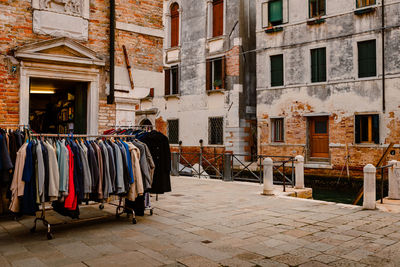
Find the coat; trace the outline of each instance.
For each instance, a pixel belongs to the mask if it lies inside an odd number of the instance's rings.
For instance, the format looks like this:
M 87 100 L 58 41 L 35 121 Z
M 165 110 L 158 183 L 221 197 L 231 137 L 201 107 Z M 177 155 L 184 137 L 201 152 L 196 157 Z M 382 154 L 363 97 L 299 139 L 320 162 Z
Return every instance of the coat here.
M 170 172 L 171 170 L 171 154 L 170 149 L 169 142 L 167 137 L 161 133 L 157 131 L 153 131 L 148 133 L 139 140 L 147 145 L 151 153 L 155 166 L 153 181 L 151 190 L 149 192 L 157 194 L 162 194 L 166 192 L 171 192 Z

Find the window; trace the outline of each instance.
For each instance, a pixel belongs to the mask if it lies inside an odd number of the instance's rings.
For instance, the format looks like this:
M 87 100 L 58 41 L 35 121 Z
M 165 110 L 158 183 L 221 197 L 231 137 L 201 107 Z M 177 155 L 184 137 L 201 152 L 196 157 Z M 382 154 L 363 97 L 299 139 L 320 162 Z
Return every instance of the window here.
M 282 118 L 279 118 L 275 119 L 271 119 L 272 129 L 272 141 L 275 142 L 284 142 L 284 119 Z
M 371 40 L 369 41 L 358 42 L 358 64 L 359 78 L 376 76 L 376 40 Z
M 309 0 L 309 14 L 310 18 L 319 17 L 325 15 L 325 1 L 327 0 Z
M 376 1 L 374 0 L 356 0 L 357 8 L 366 7 L 371 5 L 375 5 Z
M 175 66 L 169 69 L 165 69 L 165 94 L 166 96 L 171 95 L 175 95 L 179 94 L 179 67 L 177 66 Z
M 207 61 L 206 66 L 207 64 L 206 77 L 206 89 L 207 91 L 214 90 L 225 89 L 225 67 L 226 63 L 225 58 L 217 58 L 215 59 L 211 59 Z
M 167 123 L 167 128 L 169 143 L 172 144 L 178 144 L 179 142 L 179 120 L 177 119 L 173 119 L 175 120 L 168 120 Z
M 179 5 L 176 3 L 175 3 L 171 5 L 171 11 L 170 9 L 171 17 L 171 47 L 174 47 L 179 45 Z
M 223 26 L 224 14 L 223 9 L 224 5 L 223 0 L 214 0 L 212 4 L 213 6 L 212 24 L 213 26 L 213 37 L 217 37 L 223 35 Z
M 276 55 L 270 57 L 271 75 L 271 85 L 272 87 L 277 86 L 282 86 L 284 85 L 283 68 L 283 55 Z
M 214 118 L 209 118 L 209 144 L 212 145 L 222 145 L 223 143 L 223 118 L 221 117 L 212 117 Z
M 379 117 L 378 113 L 373 115 L 356 115 L 355 118 L 355 142 L 358 143 L 372 143 L 379 144 Z
M 279 25 L 283 23 L 283 11 L 282 0 L 273 0 L 268 3 L 268 14 L 269 24 L 272 26 Z
M 326 80 L 326 48 L 320 48 L 316 49 L 312 49 L 311 52 L 311 81 L 314 82 L 325 82 Z

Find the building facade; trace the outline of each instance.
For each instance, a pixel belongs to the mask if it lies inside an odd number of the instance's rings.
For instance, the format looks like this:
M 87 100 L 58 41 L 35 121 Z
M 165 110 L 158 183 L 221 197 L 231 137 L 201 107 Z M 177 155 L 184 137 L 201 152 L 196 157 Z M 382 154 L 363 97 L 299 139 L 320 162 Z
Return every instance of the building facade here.
M 314 0 L 257 0 L 257 112 L 259 141 L 258 146 L 261 154 L 290 156 L 303 155 L 306 161 L 306 167 L 319 169 L 315 173 L 332 173 L 332 169 L 340 171 L 346 164 L 346 158 L 351 169 L 359 170 L 368 163 L 377 164 L 389 143 L 393 142 L 397 144 L 388 158 L 393 157 L 399 160 L 400 124 L 400 25 L 399 21 L 400 1 L 394 0 L 384 1 L 384 9 L 380 0 L 340 0 L 336 1 Z
M 219 151 L 228 150 L 237 153 L 251 153 L 252 139 L 251 125 L 255 123 L 256 89 L 255 70 L 255 54 L 245 52 L 255 48 L 255 2 L 250 0 L 169 0 L 164 2 L 163 18 L 164 28 L 164 43 L 163 52 L 164 74 L 164 90 L 155 91 L 152 96 L 141 101 L 141 108 L 136 119 L 140 120 L 147 118 L 168 136 L 172 145 L 176 145 L 181 141 L 183 147 L 199 147 L 201 139 L 204 147 L 215 148 Z
M 135 92 L 163 89 L 163 68 L 162 53 L 164 33 L 162 20 L 163 0 L 137 1 L 115 1 L 115 20 L 111 23 L 110 12 L 110 1 L 88 0 L 36 0 L 28 1 L 18 0 L 16 1 L 1 1 L 0 6 L 0 123 L 30 125 L 36 132 L 70 132 L 95 134 L 119 125 L 132 125 L 136 123 L 135 115 L 140 103 L 137 99 Z M 110 25 L 115 24 L 115 65 L 115 80 L 113 87 L 110 83 L 110 71 L 114 68 L 110 63 Z M 134 90 L 132 89 L 122 46 L 125 46 L 131 67 Z M 114 99 L 106 99 L 114 88 Z

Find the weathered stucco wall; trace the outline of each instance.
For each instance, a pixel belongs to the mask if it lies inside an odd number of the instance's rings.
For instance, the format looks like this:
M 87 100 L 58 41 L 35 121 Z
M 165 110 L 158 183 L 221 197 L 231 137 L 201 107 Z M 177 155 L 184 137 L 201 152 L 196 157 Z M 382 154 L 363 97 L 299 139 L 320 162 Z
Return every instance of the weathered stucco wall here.
M 241 55 L 243 39 L 248 38 L 247 31 L 255 32 L 255 24 L 247 25 L 247 8 L 253 8 L 247 0 L 224 0 L 224 35 L 220 38 L 222 43 L 221 49 L 214 52 L 210 52 L 212 38 L 209 37 L 209 3 L 205 0 L 184 0 L 180 1 L 170 0 L 164 2 L 164 15 L 163 22 L 165 27 L 164 58 L 165 67 L 179 65 L 180 76 L 179 81 L 180 94 L 174 98 L 164 98 L 164 90 L 155 91 L 154 99 L 142 101 L 140 110 L 149 110 L 154 108 L 158 110 L 157 114 L 148 117 L 152 120 L 161 120 L 165 122 L 170 119 L 179 119 L 179 139 L 183 142 L 183 146 L 198 147 L 200 138 L 204 141 L 204 145 L 208 146 L 208 117 L 224 117 L 224 146 L 229 150 L 233 150 L 237 152 L 243 152 L 248 143 L 245 139 L 247 123 L 245 110 L 250 94 L 255 100 L 255 84 L 243 79 L 245 71 Z M 206 59 L 220 57 L 226 56 L 226 87 L 224 91 L 207 94 L 206 89 Z M 170 32 L 169 13 L 170 5 L 176 2 L 180 5 L 180 45 L 178 49 L 180 57 L 178 61 L 168 62 L 167 57 L 170 46 L 169 36 Z M 246 39 L 246 46 L 255 45 L 255 35 L 252 41 Z M 252 63 L 248 60 L 247 64 L 253 64 L 255 69 L 255 58 Z
M 400 5 L 399 1 L 386 1 L 386 35 L 385 39 L 386 75 L 386 113 L 382 109 L 382 74 L 381 15 L 380 0 L 374 12 L 362 15 L 354 15 L 355 1 L 327 1 L 327 13 L 324 23 L 317 25 L 307 25 L 308 11 L 306 0 L 289 0 L 289 22 L 283 25 L 283 31 L 271 34 L 265 33 L 261 26 L 261 3 L 266 1 L 258 0 L 257 27 L 257 86 L 258 93 L 257 104 L 257 112 L 259 135 L 259 149 L 263 154 L 288 155 L 306 154 L 308 147 L 307 119 L 304 115 L 324 113 L 329 115 L 329 148 L 331 168 L 342 168 L 345 163 L 345 144 L 349 145 L 350 162 L 352 167 L 359 168 L 368 163 L 376 164 L 388 143 L 393 142 L 400 144 L 399 120 L 400 116 L 400 67 L 399 60 L 400 26 L 399 21 Z M 371 113 L 380 115 L 380 144 L 355 144 L 354 129 L 354 120 L 357 113 Z M 377 77 L 358 78 L 358 61 L 357 42 L 376 39 Z M 311 84 L 311 62 L 310 49 L 326 47 L 327 82 Z M 270 88 L 270 55 L 283 54 L 284 62 L 284 86 Z M 281 144 L 272 144 L 271 139 L 271 117 L 283 117 L 285 128 L 285 142 Z M 395 148 L 397 153 L 394 157 L 399 160 L 399 149 Z

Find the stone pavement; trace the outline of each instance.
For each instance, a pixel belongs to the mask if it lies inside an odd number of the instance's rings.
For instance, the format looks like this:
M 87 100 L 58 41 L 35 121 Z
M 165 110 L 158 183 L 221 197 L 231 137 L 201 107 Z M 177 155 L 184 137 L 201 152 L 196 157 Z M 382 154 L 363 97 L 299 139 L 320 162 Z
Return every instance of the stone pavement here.
M 18 221 L 0 220 L 0 266 L 121 266 L 282 266 L 400 266 L 400 214 L 396 214 L 379 211 L 365 211 L 358 207 L 284 197 L 261 196 L 262 186 L 257 184 L 173 177 L 173 193 L 160 196 L 158 203 L 153 196 L 152 201 L 155 210 L 154 215 L 138 218 L 138 224 L 133 226 L 127 218 L 116 220 L 112 214 L 113 210 L 110 206 L 100 212 L 96 206 L 81 208 L 81 214 L 88 216 L 96 213 L 109 214 L 108 218 L 93 222 L 77 223 L 54 227 L 55 239 L 49 240 L 45 239 L 44 229 L 34 234 L 29 233 L 33 218 L 26 218 Z M 55 214 L 51 219 L 56 220 Z

